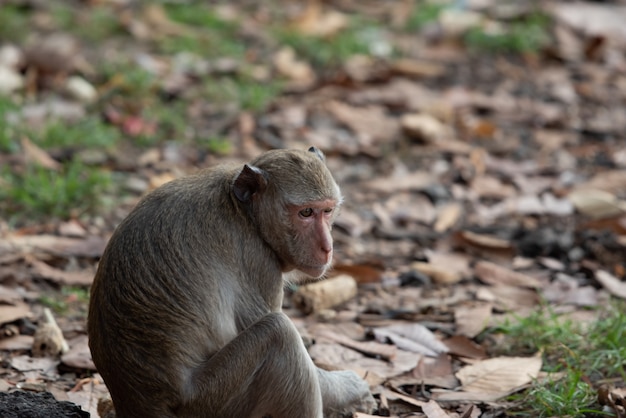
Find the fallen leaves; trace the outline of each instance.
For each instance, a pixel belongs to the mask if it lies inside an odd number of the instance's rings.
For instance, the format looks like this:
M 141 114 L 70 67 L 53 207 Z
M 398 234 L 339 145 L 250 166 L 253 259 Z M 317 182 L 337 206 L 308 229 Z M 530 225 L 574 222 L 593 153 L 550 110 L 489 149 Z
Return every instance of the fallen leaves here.
M 441 401 L 473 401 L 492 402 L 521 389 L 538 377 L 542 364 L 541 357 L 495 357 L 488 359 L 476 361 L 460 369 L 456 374 L 461 383 L 460 391 L 448 391 L 440 390 L 432 394 L 434 398 Z

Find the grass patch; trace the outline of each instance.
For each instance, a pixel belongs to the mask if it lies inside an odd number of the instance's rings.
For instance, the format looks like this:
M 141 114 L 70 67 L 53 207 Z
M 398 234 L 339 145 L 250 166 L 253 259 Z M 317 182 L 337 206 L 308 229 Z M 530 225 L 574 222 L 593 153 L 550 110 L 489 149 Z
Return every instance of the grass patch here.
M 550 22 L 550 18 L 544 14 L 540 13 L 534 13 L 523 19 L 509 24 L 503 27 L 503 30 L 488 31 L 483 28 L 472 28 L 465 36 L 465 42 L 470 48 L 491 53 L 530 53 L 540 51 L 550 40 L 548 29 Z
M 50 15 L 57 28 L 75 35 L 82 40 L 93 42 L 102 41 L 117 35 L 124 34 L 125 29 L 120 20 L 120 17 L 115 12 L 111 6 L 103 5 L 95 5 L 80 7 L 64 2 L 52 1 L 49 7 Z
M 41 133 L 31 136 L 35 138 L 38 145 L 44 148 L 110 148 L 116 145 L 121 138 L 119 130 L 112 126 L 105 123 L 97 116 L 88 116 L 71 125 L 68 125 L 60 121 L 53 121 L 47 125 Z
M 62 166 L 59 172 L 32 165 L 26 167 L 23 172 L 16 173 L 5 167 L 0 171 L 2 187 L 0 189 L 0 210 L 4 212 L 3 216 L 14 222 L 20 222 L 32 217 L 42 217 L 65 218 L 76 216 L 86 213 L 93 213 L 100 203 L 100 196 L 111 184 L 110 174 L 106 171 L 89 167 L 76 160 L 72 160 Z
M 435 3 L 427 1 L 416 4 L 406 23 L 405 29 L 414 31 L 421 29 L 428 24 L 437 21 L 441 11 L 449 6 L 445 3 L 441 3 L 439 2 Z
M 296 31 L 283 28 L 276 29 L 273 33 L 278 42 L 284 45 L 292 47 L 296 52 L 299 57 L 304 59 L 311 63 L 315 68 L 332 67 L 339 66 L 352 56 L 357 55 L 371 55 L 372 51 L 370 50 L 371 38 L 370 34 L 379 31 L 377 27 L 365 22 L 353 20 L 349 27 L 339 32 L 331 37 L 321 37 L 302 34 Z
M 57 314 L 61 314 L 65 315 L 73 311 L 81 311 L 85 312 L 87 308 L 89 300 L 89 292 L 86 287 L 72 286 L 63 286 L 60 291 L 43 295 L 38 300 L 42 305 L 49 308 Z
M 597 404 L 597 390 L 596 383 L 608 379 L 621 379 L 626 385 L 626 317 L 623 313 L 626 309 L 626 302 L 615 302 L 602 312 L 598 320 L 586 325 L 564 319 L 547 308 L 542 308 L 526 318 L 519 318 L 514 322 L 508 322 L 494 330 L 506 335 L 506 343 L 501 349 L 502 353 L 521 355 L 529 355 L 541 351 L 544 359 L 543 371 L 564 373 L 564 378 L 543 383 L 536 382 L 532 388 L 520 395 L 510 398 L 521 404 L 513 413 L 519 417 L 581 416 L 585 414 L 602 414 L 600 405 Z
M 234 103 L 241 109 L 255 112 L 263 110 L 281 91 L 281 84 L 274 80 L 267 82 L 260 82 L 244 75 L 233 77 L 214 78 L 207 80 L 203 87 L 203 95 L 209 102 L 213 102 L 218 105 L 226 105 Z
M 0 5 L 0 39 L 5 42 L 7 41 L 11 42 L 20 43 L 26 38 L 29 33 L 29 8 L 10 4 L 8 5 Z
M 19 149 L 16 140 L 17 136 L 16 127 L 9 123 L 6 116 L 12 112 L 16 112 L 18 108 L 8 97 L 0 96 L 0 152 L 12 153 L 17 151 Z
M 223 19 L 216 14 L 213 8 L 208 5 L 199 3 L 166 3 L 164 8 L 169 18 L 173 21 L 181 24 L 183 29 L 181 34 L 164 37 L 158 44 L 160 51 L 166 53 L 174 53 L 184 51 L 192 52 L 201 56 L 211 58 L 227 57 L 242 58 L 246 51 L 246 46 L 238 32 L 240 27 L 237 22 Z

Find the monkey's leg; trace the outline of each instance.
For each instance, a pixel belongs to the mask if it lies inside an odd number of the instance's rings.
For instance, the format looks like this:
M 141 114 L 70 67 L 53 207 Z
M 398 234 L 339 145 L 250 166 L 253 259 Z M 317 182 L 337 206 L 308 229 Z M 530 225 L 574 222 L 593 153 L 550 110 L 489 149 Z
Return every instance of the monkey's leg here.
M 363 412 L 370 413 L 375 409 L 376 403 L 370 392 L 367 382 L 360 378 L 357 374 L 352 371 L 326 371 L 318 368 L 318 378 L 322 394 L 324 415 L 325 418 L 331 418 L 352 417 L 354 412 Z
M 190 395 L 182 407 L 176 411 L 177 416 L 186 417 L 253 417 L 292 418 L 296 417 L 322 418 L 322 401 L 316 368 L 312 362 L 295 327 L 286 315 L 278 312 L 267 315 L 240 334 L 223 348 L 194 371 L 188 387 Z

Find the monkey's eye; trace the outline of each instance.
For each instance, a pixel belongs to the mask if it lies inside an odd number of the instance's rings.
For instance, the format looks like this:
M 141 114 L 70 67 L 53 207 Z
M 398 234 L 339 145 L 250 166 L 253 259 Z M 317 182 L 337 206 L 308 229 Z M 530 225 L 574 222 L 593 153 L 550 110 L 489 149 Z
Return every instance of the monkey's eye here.
M 333 208 L 328 208 L 324 209 L 325 214 L 326 213 L 330 213 L 333 212 Z
M 306 209 L 302 209 L 299 213 L 299 215 L 306 218 L 312 216 L 313 214 L 313 209 L 311 208 L 304 208 Z

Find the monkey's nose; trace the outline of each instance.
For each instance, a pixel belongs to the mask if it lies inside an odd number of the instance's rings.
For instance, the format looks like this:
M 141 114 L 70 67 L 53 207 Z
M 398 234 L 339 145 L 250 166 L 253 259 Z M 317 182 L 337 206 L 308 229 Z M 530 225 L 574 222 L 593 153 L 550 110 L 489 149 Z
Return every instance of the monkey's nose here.
M 332 247 L 329 248 L 323 247 L 321 249 L 322 258 L 325 260 L 324 263 L 328 263 L 331 260 L 332 256 Z

